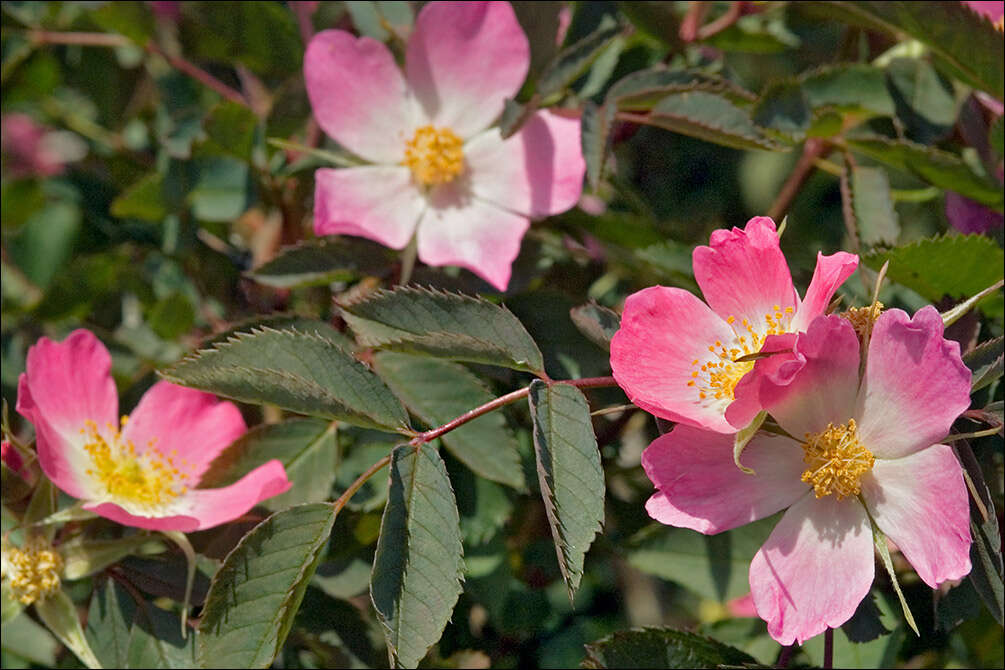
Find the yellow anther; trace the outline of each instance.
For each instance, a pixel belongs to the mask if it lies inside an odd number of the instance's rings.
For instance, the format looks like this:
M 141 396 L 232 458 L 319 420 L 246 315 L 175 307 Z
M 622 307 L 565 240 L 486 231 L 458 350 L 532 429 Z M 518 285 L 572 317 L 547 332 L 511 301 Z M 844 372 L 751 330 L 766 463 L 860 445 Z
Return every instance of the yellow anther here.
M 861 490 L 860 478 L 871 470 L 875 461 L 874 455 L 858 441 L 856 422 L 852 419 L 845 424 L 835 426 L 829 423 L 826 430 L 816 434 L 806 434 L 803 448 L 805 453 L 803 461 L 810 467 L 802 474 L 802 481 L 811 485 L 818 499 L 831 494 L 836 494 L 838 500 L 859 494 Z
M 416 181 L 425 186 L 430 186 L 448 183 L 457 177 L 464 169 L 463 141 L 449 128 L 438 128 L 428 125 L 417 129 L 413 138 L 406 143 L 405 156 L 402 164 L 410 168 Z
M 61 555 L 42 537 L 36 536 L 29 539 L 23 548 L 15 548 L 6 549 L 4 559 L 10 586 L 13 596 L 24 605 L 29 605 L 39 600 L 43 600 L 56 592 L 60 587 L 60 575 L 64 564 Z
M 167 458 L 149 442 L 147 448 L 140 454 L 133 442 L 124 440 L 120 431 L 113 428 L 104 434 L 98 432 L 95 422 L 85 421 L 87 440 L 84 449 L 91 458 L 91 466 L 85 473 L 94 478 L 110 499 L 148 507 L 160 506 L 185 493 L 189 489 L 182 482 L 189 477 L 176 466 L 171 458 Z
M 877 301 L 868 307 L 852 308 L 838 315 L 850 322 L 860 338 L 869 335 L 884 306 L 881 302 Z

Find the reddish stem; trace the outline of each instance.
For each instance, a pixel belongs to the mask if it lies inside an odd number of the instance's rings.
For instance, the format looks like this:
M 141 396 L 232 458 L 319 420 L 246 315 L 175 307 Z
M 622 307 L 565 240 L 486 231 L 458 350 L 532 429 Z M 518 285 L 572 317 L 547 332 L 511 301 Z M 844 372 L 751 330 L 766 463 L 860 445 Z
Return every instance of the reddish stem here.
M 814 161 L 823 154 L 827 147 L 826 143 L 818 139 L 810 139 L 805 142 L 803 153 L 792 172 L 783 185 L 778 195 L 766 215 L 776 221 L 785 214 L 786 214 L 792 202 L 814 167 Z

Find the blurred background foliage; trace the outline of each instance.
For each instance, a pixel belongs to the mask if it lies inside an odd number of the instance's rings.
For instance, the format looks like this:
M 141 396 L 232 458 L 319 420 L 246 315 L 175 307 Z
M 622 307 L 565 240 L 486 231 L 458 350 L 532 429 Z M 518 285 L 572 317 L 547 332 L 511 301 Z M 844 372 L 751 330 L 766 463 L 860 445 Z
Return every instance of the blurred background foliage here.
M 889 17 L 862 17 L 855 3 L 513 2 L 532 45 L 531 77 L 502 120 L 508 125 L 529 105 L 585 108 L 584 139 L 591 180 L 578 207 L 531 227 L 503 301 L 537 340 L 552 378 L 609 375 L 608 353 L 577 330 L 569 309 L 591 301 L 618 311 L 628 293 L 656 283 L 696 290 L 689 255 L 714 229 L 741 225 L 753 215 L 788 216 L 782 244 L 800 291 L 808 284 L 818 251 L 855 250 L 868 259 L 842 289 L 846 304 L 865 304 L 882 260 L 895 257 L 881 301 L 912 311 L 934 301 L 943 309 L 993 283 L 1002 273 L 1001 114 L 972 93 L 984 81 L 952 60 L 960 41 L 985 39 L 945 3 L 923 3 L 935 26 L 906 28 Z M 164 367 L 228 328 L 279 312 L 328 321 L 344 331 L 333 301 L 393 284 L 401 269 L 395 253 L 363 240 L 312 241 L 313 169 L 352 160 L 321 133 L 311 116 L 301 70 L 305 39 L 331 26 L 382 39 L 399 51 L 419 2 L 6 2 L 2 3 L 2 393 L 11 408 L 27 350 L 42 334 L 59 339 L 76 327 L 90 328 L 112 349 L 116 380 L 127 412 Z M 584 660 L 584 645 L 631 626 L 672 625 L 706 633 L 770 665 L 781 650 L 735 600 L 747 593 L 747 565 L 772 526 L 761 522 L 713 538 L 652 523 L 642 507 L 652 488 L 638 464 L 641 451 L 658 432 L 650 415 L 628 409 L 594 417 L 608 488 L 605 527 L 589 553 L 573 608 L 559 572 L 541 499 L 476 475 L 447 450 L 443 452 L 460 509 L 466 568 L 464 590 L 448 628 L 425 662 L 438 667 L 571 667 Z M 835 638 L 837 667 L 1002 667 L 1002 630 L 969 579 L 933 594 L 902 559 L 896 566 L 922 635 L 911 634 L 883 571 L 859 613 Z M 281 667 L 362 667 L 387 663 L 367 588 L 387 483 L 378 476 L 343 511 L 277 664 Z M 396 443 L 390 434 L 305 419 L 290 422 L 278 409 L 244 406 L 248 424 L 273 433 L 264 444 L 287 455 L 296 488 L 268 509 L 334 497 Z M 157 554 L 126 558 L 103 572 L 71 584 L 81 611 L 128 588 L 151 604 L 152 622 L 177 604 L 184 563 L 177 551 L 163 546 Z M 658 102 L 624 102 L 614 85 L 633 73 L 661 66 L 707 78 L 717 111 L 697 116 L 664 89 Z M 78 661 L 24 613 L 3 624 L 3 667 L 74 666 Z M 953 331 L 965 350 L 1002 335 L 1003 300 L 997 291 Z M 203 583 L 253 522 L 194 534 Z M 507 408 L 499 429 L 518 445 L 530 493 L 537 494 L 528 412 L 521 403 Z M 414 283 L 492 296 L 494 289 L 462 269 L 418 267 Z M 1002 442 L 994 436 L 972 441 L 999 518 L 1002 505 Z M 160 643 L 125 659 L 130 666 L 184 667 L 187 642 L 163 636 Z M 983 205 L 983 236 L 961 237 L 952 224 L 951 190 Z M 524 374 L 476 365 L 463 367 L 496 396 L 528 381 Z M 822 663 L 819 638 L 785 657 L 793 665 Z M 620 390 L 590 391 L 593 409 L 624 404 Z M 1002 390 L 992 382 L 978 396 L 1000 419 Z M 579 61 L 561 49 L 583 40 L 596 45 Z M 117 538 L 117 530 L 102 522 L 92 534 Z

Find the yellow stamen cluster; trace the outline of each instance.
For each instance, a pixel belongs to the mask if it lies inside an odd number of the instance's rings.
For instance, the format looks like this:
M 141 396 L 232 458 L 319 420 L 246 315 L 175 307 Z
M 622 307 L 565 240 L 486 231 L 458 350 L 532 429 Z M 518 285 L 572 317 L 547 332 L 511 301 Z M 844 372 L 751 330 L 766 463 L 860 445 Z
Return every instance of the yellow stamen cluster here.
M 449 128 L 438 128 L 428 125 L 417 129 L 413 138 L 406 143 L 405 157 L 402 164 L 410 168 L 416 181 L 425 186 L 430 186 L 448 183 L 457 177 L 464 169 L 463 141 Z
M 745 318 L 738 322 L 734 316 L 728 316 L 727 321 L 736 334 L 733 341 L 725 344 L 718 340 L 707 348 L 712 356 L 705 359 L 693 359 L 692 364 L 693 370 L 687 386 L 697 388 L 699 400 L 713 399 L 718 400 L 733 400 L 735 387 L 739 380 L 754 367 L 755 361 L 745 361 L 737 362 L 736 359 L 759 352 L 766 336 L 786 333 L 794 313 L 793 307 L 782 308 L 776 304 L 772 311 L 764 315 L 764 327 L 757 327 Z
M 838 500 L 859 494 L 861 489 L 860 480 L 863 475 L 871 470 L 876 458 L 857 438 L 857 428 L 855 420 L 851 419 L 845 424 L 835 426 L 829 423 L 826 430 L 817 434 L 806 434 L 803 448 L 805 453 L 803 461 L 810 467 L 801 476 L 802 481 L 811 485 L 818 499 L 831 494 L 836 494 Z
M 861 339 L 869 335 L 884 306 L 881 302 L 877 301 L 867 307 L 851 308 L 838 315 L 849 321 L 852 325 L 859 337 Z
M 27 541 L 23 548 L 10 548 L 5 551 L 4 562 L 13 596 L 24 605 L 29 605 L 37 601 L 43 600 L 60 589 L 60 573 L 63 568 L 63 558 L 43 537 L 33 537 Z
M 109 423 L 104 434 L 100 433 L 94 421 L 87 421 L 81 433 L 88 437 L 84 449 L 91 456 L 92 466 L 85 473 L 98 481 L 112 499 L 150 507 L 160 506 L 185 493 L 188 489 L 185 483 L 190 477 L 184 470 L 191 465 L 183 459 L 178 459 L 175 451 L 167 455 L 161 453 L 155 446 L 155 440 L 150 440 L 143 451 L 139 451 L 131 440 L 123 440 L 121 432 Z M 122 420 L 123 427 L 129 419 L 124 416 Z

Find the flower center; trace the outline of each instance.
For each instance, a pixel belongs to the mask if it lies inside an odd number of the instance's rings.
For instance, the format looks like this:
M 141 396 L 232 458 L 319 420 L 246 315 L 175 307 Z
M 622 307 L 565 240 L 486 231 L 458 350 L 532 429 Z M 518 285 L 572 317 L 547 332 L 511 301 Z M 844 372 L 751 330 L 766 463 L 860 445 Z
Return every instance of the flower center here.
M 43 600 L 57 591 L 60 587 L 60 573 L 63 567 L 63 559 L 44 538 L 36 536 L 28 540 L 23 548 L 12 548 L 5 551 L 5 561 L 13 596 L 24 605 L 29 605 L 38 600 Z
M 181 469 L 190 465 L 182 459 L 176 463 L 176 451 L 164 456 L 156 447 L 154 440 L 149 441 L 146 449 L 139 453 L 132 441 L 123 441 L 120 430 L 109 424 L 107 428 L 110 439 L 98 432 L 97 425 L 92 421 L 87 421 L 81 432 L 87 435 L 88 441 L 83 448 L 91 457 L 92 467 L 86 470 L 87 474 L 97 480 L 111 498 L 145 506 L 159 506 L 185 493 L 188 489 L 185 482 L 190 476 Z M 123 428 L 129 419 L 125 416 L 121 418 Z
M 861 489 L 860 482 L 861 477 L 872 469 L 875 459 L 874 455 L 858 441 L 856 422 L 852 419 L 845 424 L 835 426 L 829 423 L 826 430 L 817 434 L 806 433 L 803 448 L 805 453 L 803 461 L 810 467 L 802 474 L 802 481 L 811 485 L 818 499 L 831 494 L 836 494 L 838 500 L 859 494 Z
M 883 309 L 884 305 L 880 301 L 876 301 L 866 307 L 850 308 L 838 315 L 850 322 L 860 340 L 864 342 L 871 333 L 875 323 Z
M 406 143 L 405 156 L 402 164 L 410 168 L 416 181 L 425 186 L 437 185 L 447 183 L 456 178 L 464 169 L 463 141 L 449 128 L 438 128 L 428 125 L 417 129 L 413 138 Z
M 735 361 L 737 359 L 760 351 L 766 336 L 787 333 L 795 310 L 791 307 L 782 308 L 776 304 L 772 311 L 764 314 L 764 326 L 756 326 L 744 318 L 738 323 L 735 316 L 728 316 L 727 323 L 733 328 L 735 335 L 731 341 L 724 343 L 719 340 L 708 346 L 709 355 L 692 360 L 691 378 L 686 385 L 698 390 L 698 398 L 703 401 L 709 399 L 733 401 L 735 385 L 754 367 L 755 361 Z

